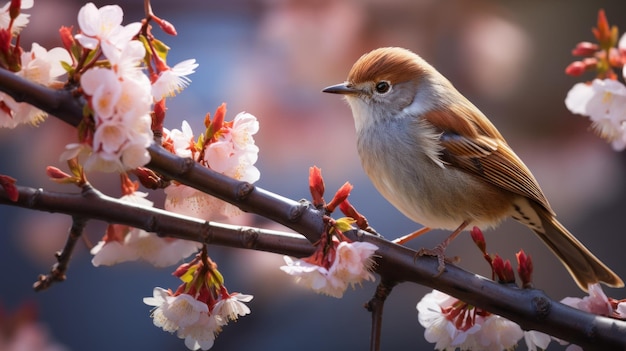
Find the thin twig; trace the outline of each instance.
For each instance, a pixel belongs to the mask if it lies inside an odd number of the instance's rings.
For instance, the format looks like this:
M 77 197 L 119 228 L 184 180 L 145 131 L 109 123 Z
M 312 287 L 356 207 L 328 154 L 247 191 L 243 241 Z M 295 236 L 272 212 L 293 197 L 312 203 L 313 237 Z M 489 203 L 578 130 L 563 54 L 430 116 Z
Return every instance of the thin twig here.
M 384 279 L 377 285 L 375 293 L 371 300 L 366 303 L 364 307 L 373 314 L 371 315 L 372 320 L 370 336 L 370 351 L 380 351 L 380 346 L 384 303 L 394 287 L 398 282 L 388 281 Z
M 60 282 L 66 280 L 66 274 L 72 254 L 77 242 L 81 236 L 88 220 L 84 217 L 76 216 L 72 216 L 72 224 L 69 231 L 66 243 L 62 251 L 55 254 L 57 261 L 53 266 L 50 272 L 46 275 L 40 275 L 37 280 L 33 285 L 34 290 L 41 291 L 46 289 L 56 282 Z

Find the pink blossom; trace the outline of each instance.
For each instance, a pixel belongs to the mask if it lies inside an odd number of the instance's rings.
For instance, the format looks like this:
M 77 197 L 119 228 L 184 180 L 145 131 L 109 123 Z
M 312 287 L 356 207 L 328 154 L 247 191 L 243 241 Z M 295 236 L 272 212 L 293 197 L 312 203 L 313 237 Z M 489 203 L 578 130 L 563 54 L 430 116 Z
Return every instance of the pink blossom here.
M 306 287 L 316 292 L 334 297 L 341 298 L 349 285 L 359 284 L 364 280 L 374 281 L 374 277 L 370 272 L 373 262 L 371 257 L 378 248 L 374 244 L 357 242 L 350 243 L 342 241 L 333 240 L 335 245 L 334 256 L 330 257 L 321 257 L 321 260 L 333 263 L 326 269 L 323 262 L 311 263 L 316 260 L 311 257 L 318 257 L 315 253 L 310 257 L 306 259 L 294 259 L 288 256 L 284 256 L 286 265 L 280 267 L 281 270 L 290 275 L 294 276 L 297 283 Z
M 58 78 L 66 73 L 61 64 L 62 61 L 71 62 L 71 58 L 65 49 L 59 47 L 48 50 L 34 42 L 31 47 L 31 51 L 25 52 L 21 55 L 21 70 L 15 73 L 15 74 L 31 81 L 45 86 L 49 86 L 58 82 Z M 31 124 L 36 125 L 45 118 L 46 113 L 26 103 L 18 103 L 11 97 L 4 93 L 0 93 L 0 102 L 5 104 L 10 113 L 3 109 L 0 110 L 0 127 L 13 128 L 21 124 Z
M 588 285 L 588 296 L 582 298 L 572 297 L 567 297 L 561 300 L 561 303 L 591 313 L 604 316 L 611 316 L 614 310 L 610 303 L 608 298 L 605 293 L 604 293 L 599 283 Z

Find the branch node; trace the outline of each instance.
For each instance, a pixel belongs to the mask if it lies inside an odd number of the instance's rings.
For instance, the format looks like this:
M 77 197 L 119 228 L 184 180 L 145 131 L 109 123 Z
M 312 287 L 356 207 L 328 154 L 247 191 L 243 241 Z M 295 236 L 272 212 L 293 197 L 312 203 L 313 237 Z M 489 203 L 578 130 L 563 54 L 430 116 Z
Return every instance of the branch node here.
M 28 197 L 28 206 L 32 208 L 36 207 L 36 205 L 39 201 L 44 191 L 42 188 L 37 188 L 39 189 L 36 189 L 32 196 Z
M 196 165 L 196 161 L 188 157 L 182 159 L 181 167 L 178 174 L 183 175 L 191 171 Z
M 550 300 L 543 296 L 537 296 L 532 299 L 532 302 L 538 318 L 543 319 L 549 315 L 551 308 L 551 304 Z
M 255 247 L 260 233 L 259 232 L 256 228 L 242 228 L 241 232 L 242 234 L 242 243 L 244 248 L 249 249 L 254 249 Z
M 300 219 L 300 217 L 304 214 L 306 210 L 309 206 L 309 202 L 307 200 L 301 199 L 298 204 L 291 207 L 289 211 L 288 217 L 288 221 L 295 222 Z
M 210 222 L 206 221 L 202 224 L 202 229 L 200 234 L 203 239 L 204 244 L 210 244 L 213 240 L 213 227 Z
M 246 182 L 241 182 L 237 187 L 236 195 L 236 200 L 239 201 L 245 200 L 250 194 L 254 191 L 255 187 L 253 184 Z

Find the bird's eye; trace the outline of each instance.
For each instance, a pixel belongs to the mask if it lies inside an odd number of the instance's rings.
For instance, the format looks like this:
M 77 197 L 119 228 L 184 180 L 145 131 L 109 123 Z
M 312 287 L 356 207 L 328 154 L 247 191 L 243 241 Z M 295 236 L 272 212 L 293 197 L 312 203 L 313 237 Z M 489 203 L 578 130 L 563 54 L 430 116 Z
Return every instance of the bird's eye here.
M 377 83 L 375 87 L 376 92 L 380 94 L 384 94 L 388 92 L 390 90 L 391 86 L 389 82 L 387 81 L 381 81 Z

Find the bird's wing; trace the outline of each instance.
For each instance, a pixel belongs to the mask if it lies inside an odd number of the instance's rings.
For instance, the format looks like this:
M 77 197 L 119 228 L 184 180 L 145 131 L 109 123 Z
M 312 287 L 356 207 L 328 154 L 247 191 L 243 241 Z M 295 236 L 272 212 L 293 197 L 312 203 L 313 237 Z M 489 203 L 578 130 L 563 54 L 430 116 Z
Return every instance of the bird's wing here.
M 464 114 L 471 113 L 478 109 L 464 108 L 460 107 L 454 111 L 460 119 L 456 119 L 454 124 L 447 120 L 441 118 L 442 114 L 428 114 L 424 116 L 431 124 L 441 131 L 440 142 L 443 149 L 441 153 L 441 160 L 451 166 L 475 175 L 484 180 L 503 189 L 516 193 L 534 200 L 549 212 L 553 213 L 547 200 L 531 172 L 507 144 L 501 135 L 487 119 L 479 120 L 466 118 Z

